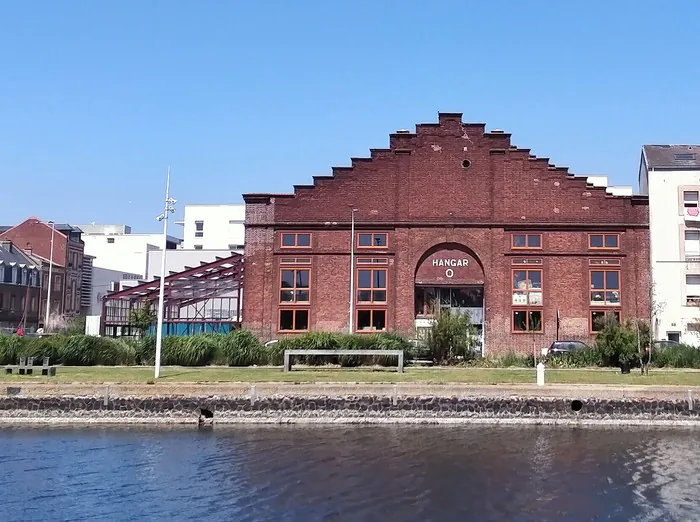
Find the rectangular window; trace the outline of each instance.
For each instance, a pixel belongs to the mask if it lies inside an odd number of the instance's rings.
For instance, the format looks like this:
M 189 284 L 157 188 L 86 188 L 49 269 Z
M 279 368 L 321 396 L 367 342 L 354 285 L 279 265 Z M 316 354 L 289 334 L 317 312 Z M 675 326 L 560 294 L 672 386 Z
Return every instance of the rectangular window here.
M 311 233 L 281 233 L 281 246 L 285 248 L 310 248 L 311 244 Z
M 542 285 L 542 270 L 538 269 L 536 270 L 513 270 L 512 275 L 513 275 L 512 296 L 512 304 L 518 306 L 542 306 L 543 302 Z
M 5 268 L 4 266 L 0 266 L 0 283 L 3 283 L 5 278 Z
M 685 256 L 690 257 L 695 257 L 700 256 L 700 230 L 686 230 L 684 233 L 684 244 Z
M 512 286 L 511 290 L 512 298 L 512 304 L 518 308 L 512 310 L 512 330 L 514 333 L 531 332 L 543 332 L 543 310 L 529 307 L 541 307 L 543 303 L 542 269 L 529 269 L 527 270 L 517 269 L 512 271 Z
M 620 293 L 620 270 L 590 270 L 590 302 L 591 306 L 620 306 L 621 302 Z
M 3 295 L 4 294 L 0 293 L 0 310 L 3 310 Z
M 311 258 L 305 257 L 307 258 L 289 257 L 290 258 L 285 257 L 280 259 L 280 264 L 283 265 L 310 264 L 311 262 Z
M 357 303 L 385 303 L 387 300 L 387 269 L 363 269 L 357 269 Z
M 619 234 L 589 234 L 588 238 L 589 242 L 589 249 L 599 249 L 606 250 L 619 249 Z
M 10 300 L 10 311 L 14 312 L 16 309 L 16 299 L 15 295 L 11 295 Z
M 591 310 L 590 315 L 590 332 L 595 333 L 601 331 L 605 325 L 606 319 L 610 320 L 613 319 L 618 323 L 620 323 L 620 310 Z
M 362 257 L 355 260 L 358 265 L 388 265 L 388 258 L 366 258 Z
M 200 245 L 194 245 L 194 249 L 197 250 L 201 250 L 203 249 L 203 245 L 199 244 Z
M 33 311 L 33 312 L 37 311 L 37 299 L 36 297 L 32 297 L 31 300 L 31 311 Z
M 111 244 L 115 243 L 115 238 L 108 237 L 107 239 L 107 243 L 110 244 Z
M 25 286 L 27 285 L 28 281 L 28 274 L 26 269 L 23 269 L 21 275 L 21 284 Z
M 511 234 L 511 247 L 516 250 L 523 249 L 542 249 L 542 234 Z
M 686 277 L 686 306 L 700 306 L 700 275 L 696 274 L 687 274 Z
M 11 279 L 11 283 L 14 284 L 18 284 L 19 280 L 18 279 L 18 270 L 16 266 L 14 266 L 13 268 L 12 266 Z
M 310 273 L 310 269 L 281 269 L 280 286 L 280 302 L 285 304 L 290 303 L 309 303 Z
M 204 222 L 205 221 L 198 220 L 200 221 L 195 221 L 195 231 L 198 232 L 203 232 Z
M 357 331 L 368 332 L 385 331 L 387 328 L 386 318 L 387 314 L 386 310 L 382 309 L 359 309 L 356 314 L 356 327 Z
M 388 245 L 388 234 L 384 233 L 359 233 L 357 237 L 357 244 L 358 248 L 386 248 Z
M 288 331 L 300 332 L 303 331 L 308 331 L 309 325 L 309 309 L 282 309 L 279 313 L 279 332 Z
M 685 208 L 698 208 L 699 196 L 699 191 L 683 191 L 683 204 Z
M 513 332 L 543 332 L 542 310 L 533 310 L 523 309 L 521 310 L 513 310 L 512 324 Z
M 60 275 L 55 275 L 54 278 L 54 287 L 56 287 L 51 290 L 53 291 L 58 291 L 62 284 L 62 279 Z

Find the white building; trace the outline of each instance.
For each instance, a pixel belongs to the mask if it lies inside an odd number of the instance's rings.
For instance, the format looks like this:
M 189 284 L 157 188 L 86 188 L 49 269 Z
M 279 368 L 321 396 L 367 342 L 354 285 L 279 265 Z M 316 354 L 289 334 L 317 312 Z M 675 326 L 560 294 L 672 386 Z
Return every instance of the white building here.
M 211 205 L 207 204 L 197 205 L 184 205 L 184 220 L 177 223 L 184 226 L 184 237 L 182 247 L 187 250 L 225 250 L 242 251 L 244 243 L 245 231 L 244 227 L 245 215 L 245 204 L 233 204 Z
M 94 257 L 93 266 L 100 268 L 136 274 L 145 278 L 149 251 L 162 249 L 163 235 L 159 233 L 133 234 L 129 226 L 123 225 L 93 225 L 77 225 L 83 232 L 83 240 L 85 244 L 85 254 Z M 167 242 L 167 249 L 175 249 L 181 243 L 180 239 L 168 235 Z
M 700 343 L 700 335 L 695 331 L 700 317 L 700 228 L 700 145 L 644 145 L 642 153 L 639 177 L 640 191 L 649 197 L 651 269 L 652 273 L 652 302 L 653 324 L 656 339 L 667 339 L 696 345 Z
M 132 285 L 145 278 L 147 274 L 149 252 L 161 250 L 163 234 L 133 234 L 130 227 L 126 225 L 102 225 L 90 224 L 77 226 L 83 231 L 82 237 L 85 245 L 85 256 L 91 258 L 92 266 L 89 289 L 86 287 L 81 296 L 81 304 L 88 316 L 100 315 L 102 310 L 102 299 L 108 292 L 124 286 Z M 181 243 L 180 239 L 168 235 L 167 248 L 172 251 Z

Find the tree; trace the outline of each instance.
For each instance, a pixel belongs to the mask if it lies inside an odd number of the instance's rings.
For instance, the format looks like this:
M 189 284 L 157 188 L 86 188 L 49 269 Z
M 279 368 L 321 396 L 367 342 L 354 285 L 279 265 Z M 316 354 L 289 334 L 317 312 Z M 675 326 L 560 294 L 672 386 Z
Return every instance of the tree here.
M 433 360 L 438 363 L 450 363 L 460 358 L 464 360 L 473 358 L 475 354 L 474 349 L 478 339 L 478 334 L 469 314 L 456 312 L 448 307 L 443 308 L 437 300 L 432 305 L 434 321 L 428 334 L 426 344 Z
M 148 302 L 142 302 L 130 311 L 129 321 L 130 325 L 138 329 L 141 336 L 143 336 L 148 329 L 152 326 L 155 321 L 155 314 Z

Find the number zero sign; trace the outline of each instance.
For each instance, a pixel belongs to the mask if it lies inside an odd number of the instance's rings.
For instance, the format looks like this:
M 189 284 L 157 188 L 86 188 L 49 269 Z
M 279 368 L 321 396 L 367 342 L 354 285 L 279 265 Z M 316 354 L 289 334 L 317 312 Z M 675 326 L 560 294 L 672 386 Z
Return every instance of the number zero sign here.
M 454 276 L 454 272 L 452 269 L 448 268 L 445 272 L 445 274 L 447 278 L 451 278 Z

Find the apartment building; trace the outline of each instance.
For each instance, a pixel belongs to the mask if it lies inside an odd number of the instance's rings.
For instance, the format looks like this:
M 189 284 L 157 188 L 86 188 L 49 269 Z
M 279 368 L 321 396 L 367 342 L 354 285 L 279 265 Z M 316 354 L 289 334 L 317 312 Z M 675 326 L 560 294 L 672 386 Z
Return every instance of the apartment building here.
M 650 249 L 652 284 L 650 291 L 652 298 L 652 321 L 656 338 L 682 342 L 696 345 L 700 343 L 700 233 L 700 145 L 645 145 L 642 150 L 639 175 L 640 191 L 649 197 L 650 229 Z

